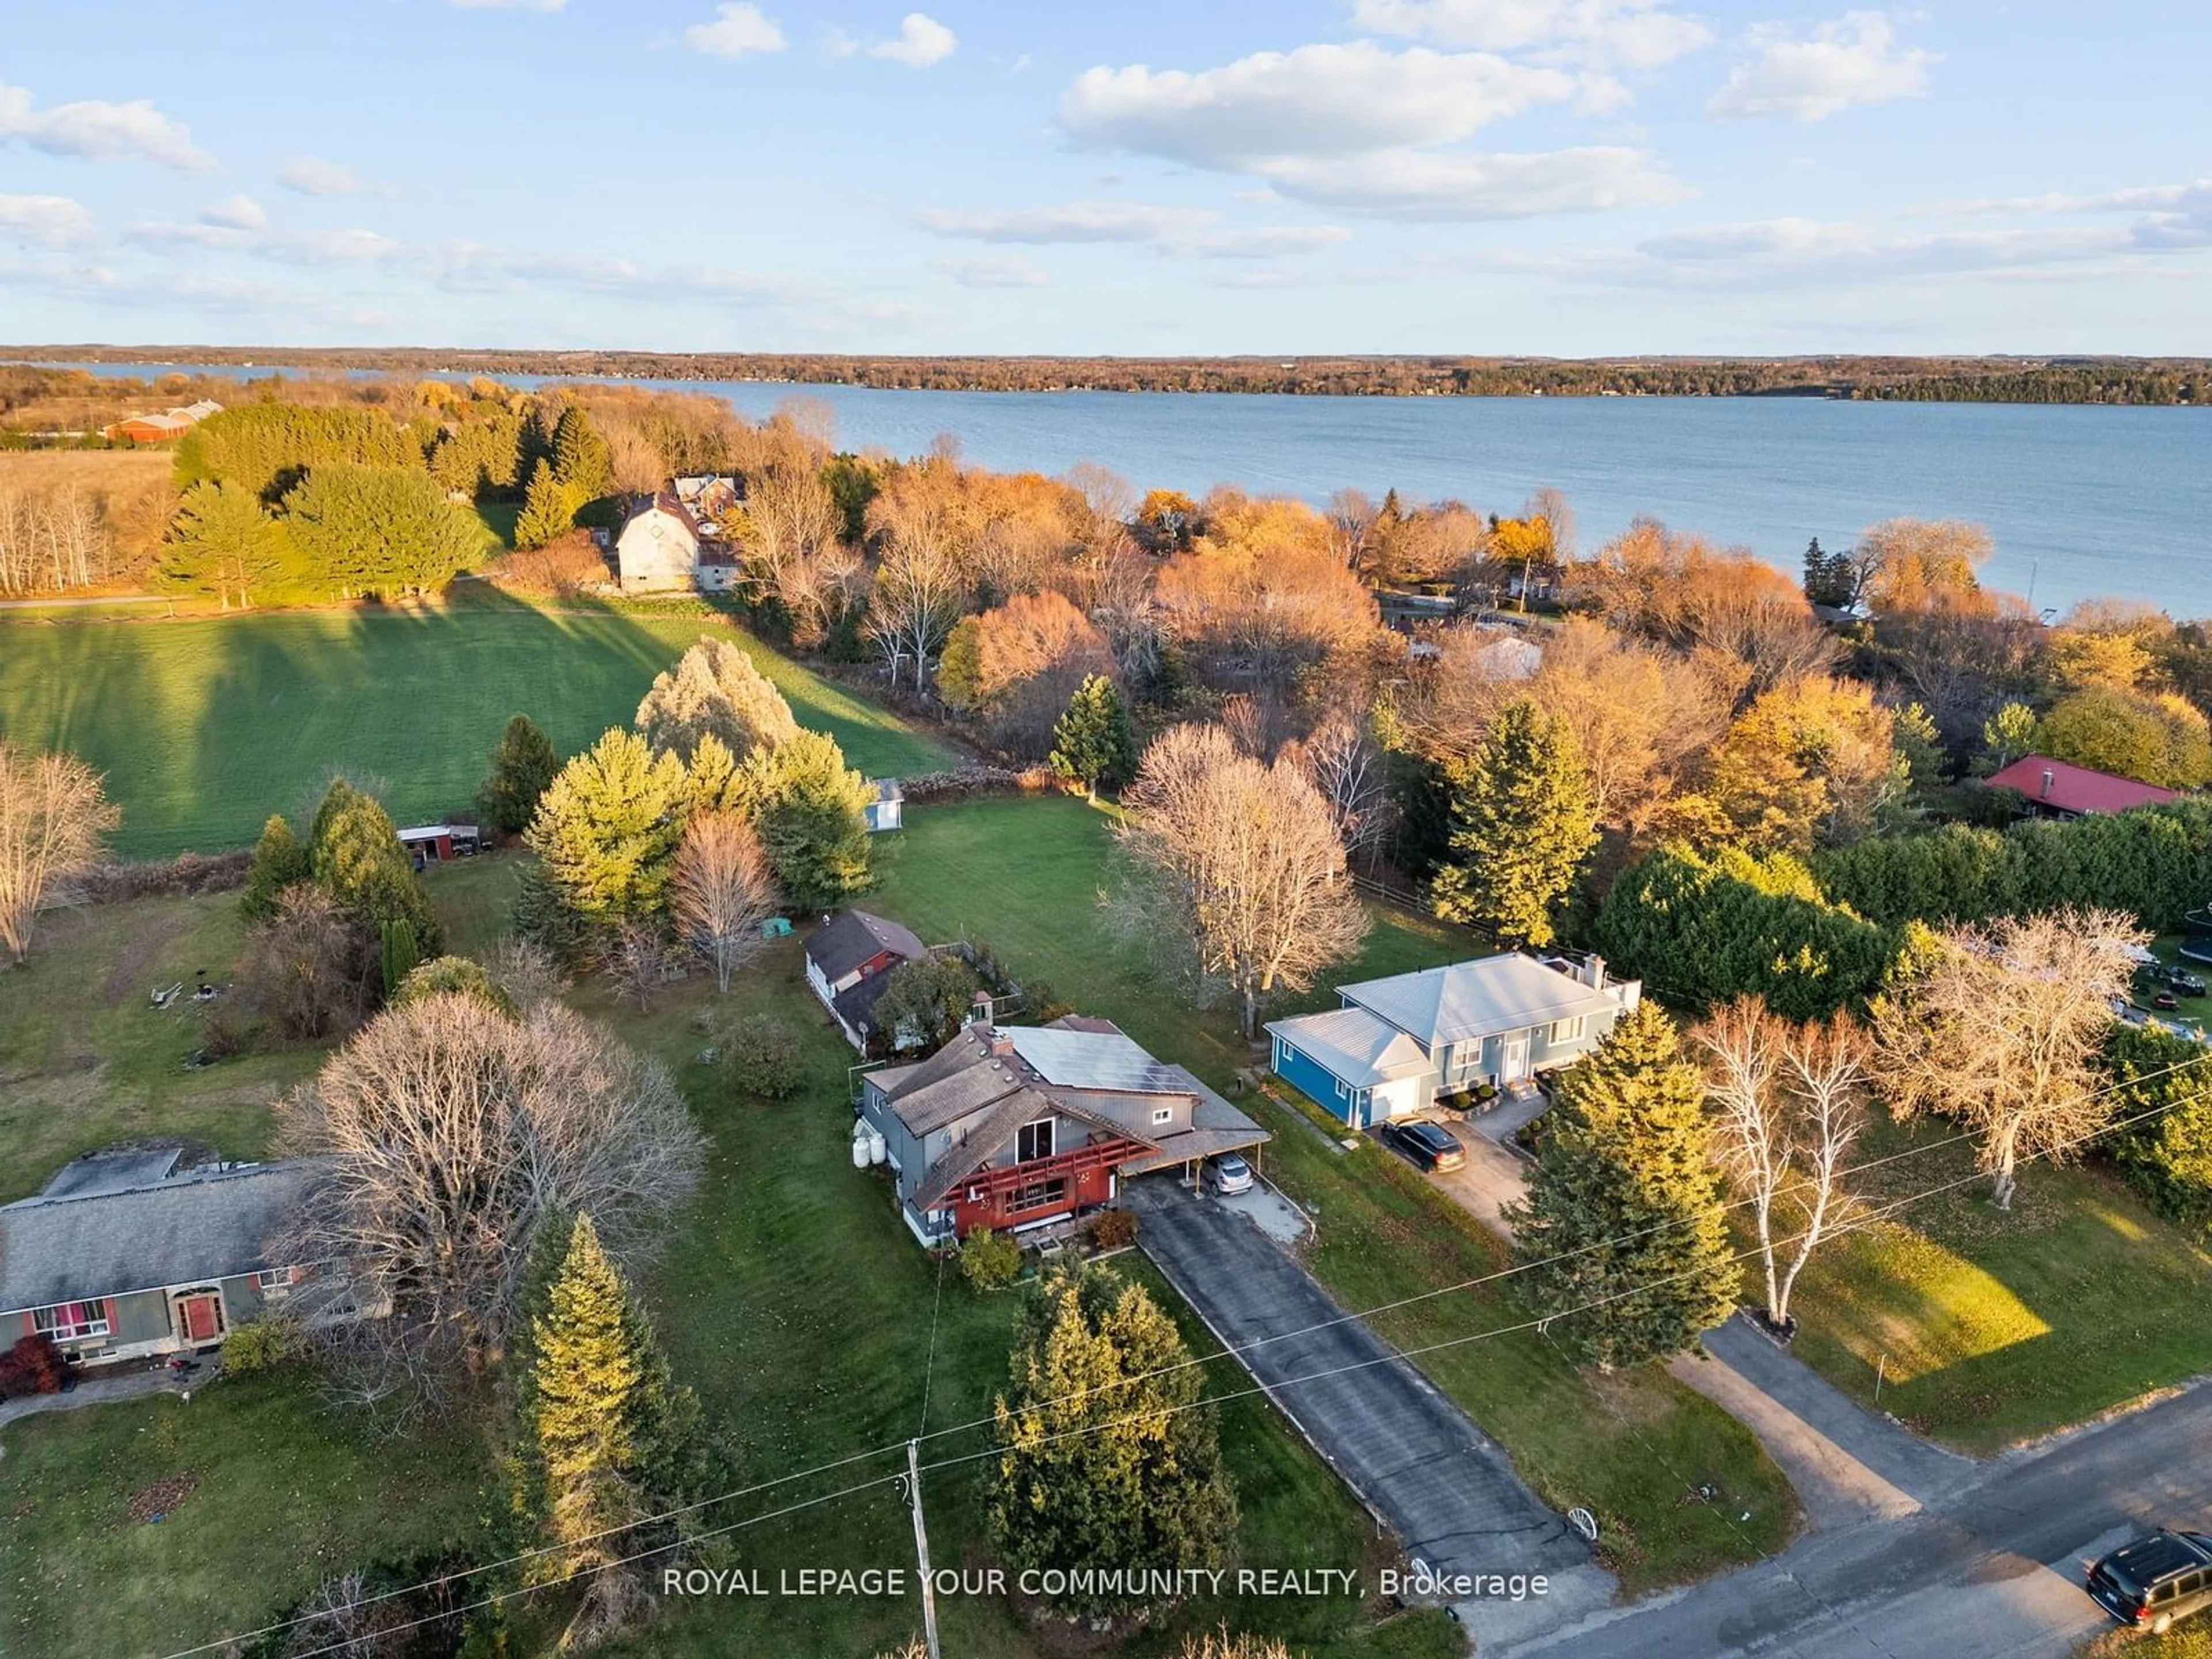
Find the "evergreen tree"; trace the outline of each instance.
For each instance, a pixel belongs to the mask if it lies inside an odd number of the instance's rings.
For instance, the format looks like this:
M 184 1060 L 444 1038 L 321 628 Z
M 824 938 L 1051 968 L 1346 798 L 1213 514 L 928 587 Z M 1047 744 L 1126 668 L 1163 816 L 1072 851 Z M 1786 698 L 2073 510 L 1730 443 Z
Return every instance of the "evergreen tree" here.
M 572 404 L 562 410 L 553 432 L 550 459 L 553 477 L 568 491 L 570 501 L 580 506 L 603 499 L 614 492 L 611 453 L 604 439 L 596 432 L 582 406 Z
M 562 904 L 590 928 L 659 914 L 663 908 L 670 867 L 681 836 L 687 799 L 684 767 L 673 755 L 653 755 L 642 738 L 623 728 L 612 728 L 590 750 L 570 759 L 547 787 L 524 837 Z
M 422 955 L 411 925 L 404 919 L 391 919 L 381 923 L 380 962 L 385 997 L 388 999 L 396 994 L 408 977 L 422 962 Z
M 1802 590 L 1808 603 L 1841 609 L 1850 606 L 1854 600 L 1849 555 L 1828 553 L 1822 549 L 1817 537 L 1810 539 L 1803 561 Z
M 300 574 L 284 526 L 267 515 L 258 497 L 244 484 L 203 482 L 186 491 L 171 527 L 155 580 L 161 587 L 216 598 L 222 609 L 250 608 L 256 599 L 275 598 Z
M 656 750 L 667 750 L 687 761 L 700 741 L 710 734 L 719 738 L 735 756 L 742 757 L 757 747 L 778 745 L 797 733 L 798 725 L 784 697 L 744 651 L 728 640 L 703 635 L 682 654 L 674 666 L 657 676 L 638 708 L 634 721 Z
M 477 793 L 477 808 L 483 820 L 503 834 L 518 834 L 528 826 L 544 793 L 561 769 L 559 757 L 550 738 L 528 715 L 518 713 L 510 718 L 491 757 L 490 770 Z
M 2033 708 L 2023 703 L 2008 701 L 1984 725 L 1982 737 L 1987 757 L 1979 769 L 1987 775 L 2036 750 L 2039 720 Z
M 526 1435 L 543 1486 L 538 1505 L 546 1542 L 557 1549 L 539 1562 L 538 1574 L 546 1580 L 590 1573 L 573 1636 L 590 1638 L 619 1627 L 644 1603 L 645 1572 L 635 1564 L 617 1568 L 617 1560 L 675 1540 L 673 1527 L 647 1518 L 696 1492 L 698 1407 L 689 1389 L 676 1385 L 644 1311 L 603 1248 L 588 1217 L 579 1216 L 531 1332 L 528 1373 L 523 1393 Z
M 1104 675 L 1091 675 L 1076 690 L 1054 732 L 1054 746 L 1048 761 L 1055 775 L 1085 784 L 1087 798 L 1094 799 L 1099 783 L 1124 784 L 1133 775 L 1137 760 L 1135 741 L 1126 705 L 1112 681 Z
M 1105 1269 L 1065 1271 L 1030 1291 L 1024 1308 L 1012 1355 L 1011 1388 L 996 1401 L 996 1432 L 1005 1449 L 988 1468 L 985 1498 L 992 1540 L 1008 1566 L 1040 1571 L 1112 1564 L 1138 1569 L 1212 1567 L 1223 1561 L 1237 1523 L 1235 1488 L 1222 1462 L 1212 1412 L 1194 1407 L 1203 1383 L 1174 1325 L 1140 1286 L 1126 1284 Z M 1050 1601 L 1064 1612 L 1097 1616 L 1125 1613 L 1146 1607 L 1144 1601 L 1102 1590 L 1074 1589 Z
M 824 734 L 802 729 L 793 738 L 773 748 L 760 748 L 745 757 L 728 792 L 733 805 L 750 818 L 781 888 L 794 908 L 826 909 L 869 884 L 871 847 L 865 814 L 875 790 L 860 774 L 847 768 L 837 744 Z
M 1588 783 L 1573 738 L 1563 722 L 1524 699 L 1506 707 L 1471 760 L 1455 769 L 1449 856 L 1431 884 L 1436 915 L 1487 929 L 1509 945 L 1544 945 L 1553 939 L 1555 917 L 1598 839 Z
M 240 901 L 240 911 L 251 921 L 265 921 L 276 915 L 278 896 L 285 888 L 313 878 L 307 854 L 282 814 L 270 817 L 256 847 Z
M 1656 1004 L 1647 1000 L 1624 1015 L 1598 1048 L 1562 1075 L 1524 1203 L 1509 1212 L 1528 1291 L 1540 1314 L 1564 1316 L 1558 1335 L 1586 1359 L 1608 1370 L 1682 1352 L 1729 1312 L 1740 1287 L 1740 1273 L 1730 1260 L 1718 1176 L 1710 1166 L 1701 1079 L 1681 1055 L 1674 1025 Z
M 377 958 L 387 923 L 404 922 L 410 931 L 415 959 L 441 952 L 441 930 L 436 915 L 389 817 L 380 803 L 341 777 L 331 783 L 316 817 L 307 853 L 313 878 L 343 908 L 356 928 L 368 942 L 372 964 L 363 977 L 372 991 L 377 989 Z
M 434 479 L 418 467 L 376 467 L 336 464 L 318 468 L 283 498 L 285 522 L 315 574 L 354 592 L 386 595 L 441 587 L 483 556 L 489 538 L 476 514 L 449 501 Z
M 515 525 L 513 544 L 520 550 L 544 547 L 573 529 L 578 501 L 573 492 L 558 480 L 547 459 L 539 459 L 532 471 L 525 499 Z

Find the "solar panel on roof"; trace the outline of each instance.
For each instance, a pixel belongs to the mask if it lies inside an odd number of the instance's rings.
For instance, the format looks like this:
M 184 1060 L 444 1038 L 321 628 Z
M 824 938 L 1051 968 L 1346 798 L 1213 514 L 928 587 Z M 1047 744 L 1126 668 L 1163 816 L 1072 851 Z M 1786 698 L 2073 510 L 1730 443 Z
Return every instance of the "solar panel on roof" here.
M 1172 1068 L 1160 1062 L 1125 1036 L 1025 1027 L 1006 1030 L 1000 1033 L 1012 1040 L 1018 1054 L 1049 1084 L 1064 1087 L 1151 1094 L 1188 1092 Z

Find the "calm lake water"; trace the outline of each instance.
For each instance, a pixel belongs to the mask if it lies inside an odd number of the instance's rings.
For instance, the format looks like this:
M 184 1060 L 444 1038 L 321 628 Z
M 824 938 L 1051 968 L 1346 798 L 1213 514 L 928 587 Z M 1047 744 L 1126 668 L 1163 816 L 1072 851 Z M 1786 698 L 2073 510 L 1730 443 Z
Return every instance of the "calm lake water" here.
M 2148 600 L 2179 617 L 2212 616 L 2212 409 L 1841 402 L 1814 398 L 1395 398 L 1092 392 L 1005 393 L 903 391 L 751 382 L 640 381 L 720 396 L 749 417 L 766 416 L 794 394 L 820 400 L 836 411 L 841 446 L 913 455 L 949 432 L 969 459 L 995 469 L 1061 472 L 1080 461 L 1100 462 L 1140 489 L 1166 486 L 1199 494 L 1219 482 L 1320 501 L 1346 485 L 1416 501 L 1455 496 L 1485 511 L 1514 512 L 1539 487 L 1563 489 L 1575 510 L 1581 548 L 1595 548 L 1641 514 L 1754 552 L 1795 574 L 1808 538 L 1844 548 L 1865 525 L 1894 515 L 1966 518 L 1988 526 L 1997 544 L 1984 580 L 2053 609 L 2100 593 Z M 162 366 L 101 365 L 101 374 L 145 374 Z

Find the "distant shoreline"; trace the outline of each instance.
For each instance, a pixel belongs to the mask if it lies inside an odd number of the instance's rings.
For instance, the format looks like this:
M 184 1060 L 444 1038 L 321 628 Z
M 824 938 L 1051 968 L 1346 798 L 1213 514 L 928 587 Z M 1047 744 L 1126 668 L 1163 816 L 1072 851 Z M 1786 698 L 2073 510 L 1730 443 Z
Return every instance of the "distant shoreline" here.
M 781 353 L 677 353 L 420 348 L 135 346 L 80 344 L 0 347 L 0 358 L 27 364 L 501 375 L 833 385 L 890 390 L 1030 392 L 1109 392 L 1359 397 L 1807 397 L 1849 400 L 2212 406 L 2212 359 L 2105 356 L 1900 356 L 1677 357 L 1571 359 L 1436 356 L 1354 356 L 1186 357 L 914 356 Z

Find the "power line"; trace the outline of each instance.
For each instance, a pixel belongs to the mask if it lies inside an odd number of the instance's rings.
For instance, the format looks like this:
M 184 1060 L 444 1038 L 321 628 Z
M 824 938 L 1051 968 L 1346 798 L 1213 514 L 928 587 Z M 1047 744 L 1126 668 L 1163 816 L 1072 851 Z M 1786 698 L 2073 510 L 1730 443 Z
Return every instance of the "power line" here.
M 1076 1390 L 1025 1408 L 1036 1413 L 1077 1401 L 1094 1394 L 1116 1389 L 1280 1342 L 1479 1286 L 1689 1224 L 1677 1221 L 1662 1223 L 1427 1291 L 1245 1343 L 1224 1346 L 1212 1352 L 1125 1377 L 1118 1382 Z M 355 1606 L 363 1606 L 439 1587 L 681 1516 L 878 1457 L 904 1451 L 909 1442 L 896 1440 L 804 1469 L 737 1488 L 558 1545 L 541 1546 L 502 1559 L 462 1570 L 361 1599 Z M 1703 1270 L 1632 1287 L 1557 1313 L 1411 1349 L 1398 1349 L 1382 1358 L 1361 1361 L 1280 1382 L 1272 1386 L 1285 1388 L 1444 1350 L 1492 1337 L 1541 1330 L 1553 1321 L 1594 1310 L 1626 1297 L 1659 1290 Z M 2177 1100 L 2132 1117 L 2110 1122 L 2087 1134 L 2020 1158 L 2022 1163 L 2034 1162 L 2178 1109 L 2187 1102 Z M 1246 1397 L 1266 1391 L 1256 1386 L 1213 1395 L 1184 1405 L 1070 1431 L 1030 1443 L 1042 1444 L 1063 1437 Z M 1860 1230 L 1911 1203 L 1983 1179 L 1985 1172 L 1978 1170 L 1902 1200 L 1869 1218 L 1830 1226 L 1823 1237 L 1833 1237 Z M 288 1629 L 317 1615 L 301 1615 L 168 1654 L 162 1659 L 190 1659 L 234 1643 L 252 1640 Z M 2099 1098 L 2197 1066 L 2212 1063 L 2211 1052 L 2094 1090 L 2087 1098 Z M 1976 1138 L 1961 1133 L 1854 1166 L 1845 1175 L 1852 1176 Z M 915 1442 L 933 1440 L 996 1425 L 995 1413 L 914 1437 Z M 925 1471 L 952 1467 L 1000 1454 L 1007 1447 L 996 1445 L 980 1451 L 921 1465 Z M 895 1474 L 828 1496 L 833 1498 L 900 1478 Z M 1727 1258 L 1732 1263 L 1747 1261 L 1760 1253 L 1758 1246 Z M 803 1509 L 821 1499 L 805 1501 L 762 1518 Z M 1741 1199 L 1722 1207 L 1724 1214 L 1754 1200 Z M 726 1528 L 693 1535 L 694 1539 L 714 1536 Z M 1796 1243 L 1802 1234 L 1784 1238 L 1784 1243 Z M 1808 1183 L 1801 1182 L 1784 1190 L 1795 1190 Z

